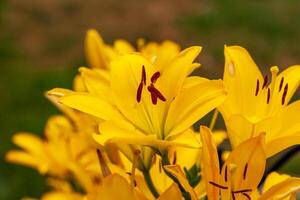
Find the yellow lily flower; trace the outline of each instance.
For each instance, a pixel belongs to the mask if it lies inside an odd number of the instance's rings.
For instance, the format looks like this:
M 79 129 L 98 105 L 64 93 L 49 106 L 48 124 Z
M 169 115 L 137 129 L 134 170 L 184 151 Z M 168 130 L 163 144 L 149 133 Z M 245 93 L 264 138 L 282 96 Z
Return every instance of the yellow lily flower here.
M 289 104 L 291 98 L 295 92 L 300 82 L 300 65 L 291 66 L 278 75 L 279 70 L 277 66 L 270 69 L 272 77 L 270 82 L 268 76 L 263 77 L 260 71 L 245 48 L 237 46 L 225 46 L 225 58 L 224 83 L 229 93 L 227 100 L 219 108 L 225 120 L 231 144 L 235 147 L 247 139 L 258 135 L 263 132 L 267 134 L 265 135 L 266 145 L 266 150 L 267 158 L 293 145 L 300 144 L 300 131 L 298 113 L 300 106 L 300 100 Z
M 224 101 L 226 94 L 221 80 L 211 80 L 195 77 L 185 78 L 198 64 L 192 62 L 200 51 L 201 47 L 192 47 L 183 51 L 167 66 L 165 66 L 163 72 L 157 71 L 156 66 L 151 63 L 141 55 L 135 54 L 128 54 L 122 56 L 111 64 L 111 68 L 110 85 L 114 102 L 89 93 L 82 93 L 66 92 L 55 89 L 49 92 L 49 94 L 60 96 L 61 103 L 104 120 L 100 125 L 100 134 L 93 137 L 101 144 L 108 142 L 115 142 L 133 144 L 140 144 L 155 147 L 159 150 L 160 148 L 168 146 L 172 144 L 196 147 L 188 140 L 176 141 L 176 137 L 186 130 L 199 119 Z
M 211 133 L 209 129 L 205 127 L 201 127 L 201 138 L 203 143 L 202 152 L 203 150 L 202 159 L 202 172 L 206 185 L 207 196 L 209 200 L 218 200 L 220 190 L 222 199 L 234 200 L 255 199 L 261 200 L 270 199 L 282 199 L 294 193 L 300 189 L 300 179 L 298 178 L 279 177 L 272 174 L 267 179 L 263 190 L 263 194 L 260 197 L 256 189 L 262 178 L 264 173 L 266 162 L 266 157 L 263 146 L 263 141 L 264 137 L 262 134 L 251 138 L 243 142 L 234 149 L 229 155 L 223 166 L 220 174 L 219 161 L 216 146 L 213 141 Z
M 205 127 L 201 127 L 201 137 L 203 145 L 202 152 L 203 150 L 202 159 L 202 172 L 206 185 L 207 195 L 209 200 L 219 199 L 219 193 L 221 189 L 222 199 L 227 200 L 234 199 L 249 199 L 250 195 L 257 187 L 263 175 L 266 162 L 265 154 L 262 145 L 262 135 L 248 139 L 231 152 L 228 158 L 222 167 L 221 174 L 219 172 L 219 161 L 216 147 L 212 139 L 211 133 L 209 129 Z
M 131 44 L 124 40 L 120 39 L 116 40 L 113 45 L 109 45 L 104 42 L 100 34 L 94 29 L 91 29 L 87 31 L 84 45 L 85 49 L 85 53 L 89 67 L 97 70 L 106 71 L 110 69 L 110 62 L 115 59 L 118 55 L 122 54 L 135 52 L 137 51 Z M 147 43 L 142 39 L 138 41 L 138 51 L 144 56 L 157 66 L 160 66 L 161 68 L 167 64 L 179 53 L 180 49 L 179 45 L 171 41 L 167 40 L 161 43 L 151 42 Z
M 80 162 L 88 164 L 90 162 L 94 160 L 97 162 L 97 156 L 92 156 L 91 152 L 95 153 L 94 146 L 90 146 L 89 142 L 81 142 L 86 140 L 78 134 L 74 133 L 73 126 L 70 121 L 63 116 L 53 116 L 48 121 L 45 130 L 45 140 L 38 137 L 30 133 L 18 133 L 13 136 L 13 142 L 24 150 L 11 150 L 6 155 L 6 159 L 11 162 L 18 163 L 38 169 L 39 172 L 43 174 L 47 173 L 59 176 L 63 176 L 67 175 L 69 171 L 68 166 L 70 162 Z

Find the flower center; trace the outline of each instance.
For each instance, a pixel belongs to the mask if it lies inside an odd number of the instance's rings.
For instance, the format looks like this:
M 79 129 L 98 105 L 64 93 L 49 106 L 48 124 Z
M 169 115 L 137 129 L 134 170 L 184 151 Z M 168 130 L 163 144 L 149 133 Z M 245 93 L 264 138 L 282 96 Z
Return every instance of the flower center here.
M 151 98 L 152 104 L 156 105 L 159 98 L 162 101 L 166 101 L 166 99 L 162 94 L 154 85 L 159 77 L 160 77 L 160 72 L 156 71 L 151 77 L 150 81 L 151 81 L 150 85 L 147 86 L 147 89 L 151 96 Z M 143 87 L 146 86 L 146 73 L 144 65 L 143 67 L 142 65 L 141 81 L 137 89 L 137 92 L 136 99 L 138 103 L 141 101 L 142 91 L 143 91 Z
M 268 82 L 268 78 L 267 74 L 264 78 L 263 83 L 261 89 L 260 88 L 260 83 L 258 78 L 256 81 L 255 97 L 256 96 L 258 96 L 259 92 L 265 90 L 263 89 L 267 89 L 266 98 L 266 103 L 268 104 L 270 103 L 271 93 L 271 89 L 269 88 L 272 88 L 272 93 L 275 91 L 273 87 L 274 87 L 273 84 L 275 85 L 275 82 L 277 74 L 278 71 L 274 69 L 271 68 L 272 76 L 272 81 L 269 85 Z M 285 81 L 283 76 L 280 81 L 278 89 L 278 93 L 279 93 L 283 90 L 281 97 L 281 104 L 284 105 L 285 103 L 288 90 L 288 83 L 285 84 Z
M 253 190 L 251 189 L 242 189 L 240 190 L 231 190 L 230 193 L 231 191 L 232 200 L 235 200 L 236 198 L 235 194 L 241 194 L 247 198 L 249 200 L 251 200 L 251 198 L 249 194 L 247 194 Z M 219 184 L 212 181 L 209 181 L 209 183 L 213 186 L 218 188 L 222 190 L 226 190 L 230 188 L 228 186 L 224 186 Z M 243 171 L 243 180 L 247 179 L 246 178 L 246 176 L 248 168 L 248 163 L 246 163 Z M 225 168 L 225 172 L 224 177 L 225 182 L 227 183 L 228 178 L 227 177 L 228 171 L 227 173 L 228 169 L 226 164 Z

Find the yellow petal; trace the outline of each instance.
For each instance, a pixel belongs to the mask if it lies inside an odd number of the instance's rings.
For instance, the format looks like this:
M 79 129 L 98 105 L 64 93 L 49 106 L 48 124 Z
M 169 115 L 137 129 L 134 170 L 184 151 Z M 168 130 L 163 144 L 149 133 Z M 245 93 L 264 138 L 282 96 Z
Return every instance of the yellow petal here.
M 103 120 L 107 120 L 120 118 L 120 114 L 115 107 L 110 104 L 106 101 L 96 96 L 91 95 L 86 93 L 74 93 L 76 94 L 68 95 L 64 96 L 60 98 L 60 102 L 65 105 L 85 113 L 99 118 Z
M 193 65 L 193 62 L 198 55 L 201 51 L 201 47 L 197 46 L 195 46 L 186 49 L 180 52 L 164 70 L 161 76 L 161 79 L 165 81 L 163 81 L 164 88 L 165 88 L 169 90 L 162 90 L 162 91 L 167 99 L 171 99 L 176 96 L 179 91 L 181 88 L 184 81 L 186 77 L 190 72 L 191 68 L 195 68 L 195 65 Z M 172 90 L 168 89 L 169 88 L 172 88 Z
M 192 87 L 197 85 L 206 81 L 208 81 L 208 79 L 198 76 L 191 76 L 187 77 L 184 81 L 183 86 L 184 89 Z
M 231 144 L 234 148 L 244 141 L 251 137 L 253 134 L 253 129 L 254 125 L 242 115 L 234 115 L 230 116 L 226 123 L 227 130 L 228 132 L 228 136 Z
M 179 165 L 166 165 L 168 166 L 164 166 L 165 170 L 174 176 L 179 182 L 184 189 L 184 190 L 190 194 L 192 200 L 196 200 L 198 199 L 196 194 L 192 187 L 190 185 Z
M 300 190 L 300 179 L 298 178 L 289 178 L 284 181 L 282 181 L 279 183 L 273 186 L 264 193 L 262 195 L 259 199 L 260 200 L 280 199 L 283 199 L 288 196 Z
M 226 96 L 226 92 L 224 89 L 223 84 L 221 80 L 214 81 L 205 81 L 192 87 L 186 89 L 181 91 L 171 104 L 169 110 L 166 121 L 165 128 L 166 133 L 172 135 L 177 134 L 185 130 L 191 126 L 206 114 L 221 104 L 225 100 Z
M 271 139 L 275 139 L 275 137 L 280 137 L 284 136 L 291 135 L 300 131 L 300 120 L 298 116 L 299 116 L 300 105 L 300 101 L 295 101 L 282 109 L 282 111 L 278 114 L 279 120 L 281 123 L 281 125 L 280 130 L 278 130 L 273 134 Z
M 117 52 L 122 54 L 123 53 L 131 53 L 135 51 L 134 47 L 131 44 L 124 40 L 119 39 L 115 41 L 114 44 L 114 50 L 117 51 Z
M 154 64 L 160 68 L 158 70 L 162 72 L 167 65 L 178 55 L 180 48 L 176 43 L 169 41 L 164 41 L 160 44 L 154 42 L 150 42 L 146 45 L 142 47 L 140 51 L 141 51 L 143 55 L 150 59 L 152 59 Z
M 43 153 L 44 145 L 43 141 L 38 137 L 37 136 L 30 133 L 22 132 L 15 134 L 12 139 L 13 143 L 24 149 L 26 151 L 33 154 L 40 155 Z
M 179 164 L 182 168 L 187 167 L 185 168 L 190 169 L 194 164 L 198 162 L 201 152 L 201 142 L 199 136 L 199 134 L 195 133 L 193 130 L 189 129 L 188 130 L 178 135 L 174 138 L 171 140 L 174 142 L 186 143 L 188 145 L 194 146 L 194 148 L 188 148 L 180 146 L 173 146 L 168 150 L 169 158 L 170 162 L 173 164 Z
M 94 134 L 94 138 L 99 144 L 103 145 L 109 142 L 119 144 L 129 144 L 144 145 L 152 147 L 159 149 L 166 149 L 172 146 L 179 146 L 193 148 L 199 148 L 200 144 L 195 139 L 194 135 L 187 134 L 183 137 L 169 141 L 167 140 L 161 140 L 156 138 L 156 135 L 146 135 L 131 124 L 125 121 L 120 120 L 116 122 L 114 121 L 110 121 L 102 122 L 99 127 L 100 134 Z
M 300 144 L 300 132 L 297 133 L 297 134 L 285 136 L 279 137 L 273 140 L 269 141 L 266 144 L 265 149 L 267 157 L 270 157 L 278 153 L 284 149 L 285 149 L 294 145 L 296 145 Z
M 41 200 L 82 200 L 83 196 L 78 193 L 73 192 L 73 193 L 58 191 L 52 191 L 47 193 L 42 196 Z
M 255 92 L 256 92 L 256 85 L 257 79 L 260 83 L 261 87 L 263 83 L 263 79 L 260 71 L 246 49 L 238 46 L 225 46 L 224 52 L 225 56 L 224 78 L 223 76 L 225 86 L 228 90 L 229 95 L 227 99 L 220 109 L 225 120 L 232 114 L 239 114 L 243 113 L 251 116 L 255 113 L 257 108 Z
M 73 80 L 73 90 L 77 92 L 86 92 L 87 90 L 84 84 L 82 77 L 80 75 L 76 75 Z
M 182 199 L 182 195 L 181 192 L 176 184 L 172 184 L 166 191 L 159 196 L 158 200 L 180 200 Z
M 288 88 L 285 100 L 285 105 L 287 105 L 294 94 L 299 86 L 300 82 L 300 75 L 299 77 L 300 71 L 300 65 L 295 65 L 289 67 L 281 73 L 279 74 L 277 79 L 277 83 L 275 87 L 277 86 L 276 90 L 277 92 L 281 81 L 282 76 L 284 79 L 282 89 L 281 93 L 280 91 L 279 94 L 280 95 L 282 95 L 283 91 L 283 87 L 284 88 L 286 84 L 288 84 Z M 281 96 L 280 96 L 276 99 L 278 99 L 278 104 L 281 105 L 281 100 L 282 100 Z
M 105 57 L 105 45 L 101 37 L 96 30 L 92 29 L 88 30 L 85 41 L 85 51 L 86 57 L 90 67 L 95 68 L 109 68 L 107 61 Z
M 124 178 L 117 174 L 113 174 L 109 176 L 105 178 L 104 177 L 103 183 L 98 194 L 99 194 L 99 198 L 103 200 L 121 200 L 119 199 L 128 200 L 136 200 L 141 199 L 140 197 L 134 189 Z
M 200 131 L 202 142 L 203 147 L 202 148 L 202 177 L 204 178 L 205 182 L 206 190 L 208 199 L 211 200 L 218 200 L 219 198 L 219 188 L 217 188 L 210 184 L 210 182 L 218 183 L 220 178 L 219 171 L 220 171 L 219 166 L 219 161 L 218 156 L 217 149 L 210 131 L 207 127 L 201 126 Z
M 46 159 L 47 158 L 40 158 L 34 155 L 23 151 L 16 150 L 12 150 L 8 152 L 7 152 L 5 156 L 5 158 L 8 162 L 15 163 L 29 167 L 37 169 L 40 172 L 38 173 L 44 174 L 48 172 L 49 168 L 49 164 Z
M 284 181 L 291 177 L 290 176 L 285 174 L 280 174 L 276 172 L 273 172 L 269 174 L 266 179 L 264 183 L 262 193 L 266 192 L 269 189 L 273 186 L 283 181 Z
M 108 100 L 111 95 L 110 88 L 110 79 L 109 74 L 107 70 L 99 69 L 95 70 L 97 69 L 92 70 L 87 68 L 80 68 L 80 72 L 85 85 L 89 93 L 100 97 L 105 99 L 106 97 Z

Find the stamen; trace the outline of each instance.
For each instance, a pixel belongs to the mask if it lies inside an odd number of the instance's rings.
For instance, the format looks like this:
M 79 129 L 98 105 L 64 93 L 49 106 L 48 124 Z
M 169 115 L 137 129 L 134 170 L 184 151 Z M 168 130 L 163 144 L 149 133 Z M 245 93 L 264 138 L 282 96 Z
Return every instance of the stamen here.
M 138 103 L 141 101 L 142 92 L 143 88 L 143 82 L 141 82 L 138 87 L 137 92 L 136 99 Z
M 284 105 L 286 97 L 288 90 L 288 84 L 286 84 L 284 88 L 284 89 L 282 97 L 282 105 Z
M 264 83 L 263 81 L 262 89 L 267 86 L 268 81 L 268 77 L 267 74 L 264 78 Z
M 160 92 L 160 91 L 155 88 L 153 84 L 149 85 L 151 86 L 148 86 L 148 90 L 152 95 L 152 93 L 155 94 L 156 97 L 163 101 L 166 101 L 166 99 Z
M 249 200 L 251 200 L 251 198 L 248 194 L 244 193 L 241 193 Z
M 250 192 L 253 190 L 251 189 L 244 189 L 240 190 L 232 191 L 234 193 L 241 193 Z
M 246 163 L 243 174 L 243 180 L 247 179 L 246 178 L 247 171 L 248 167 L 248 163 Z
M 221 189 L 228 189 L 228 187 L 220 185 L 212 181 L 209 181 L 210 184 Z
M 152 75 L 151 79 L 151 83 L 153 83 L 154 84 L 160 76 L 160 72 L 156 72 Z
M 226 164 L 225 170 L 225 174 L 224 179 L 225 177 L 225 182 L 227 182 L 227 177 L 228 169 L 227 171 L 227 166 Z
M 284 79 L 284 77 L 282 77 L 280 82 L 279 89 L 279 93 L 281 90 L 283 85 Z
M 255 96 L 257 96 L 259 91 L 259 80 L 257 79 L 256 85 L 256 89 Z
M 270 98 L 270 88 L 268 88 L 267 99 L 267 104 L 269 104 Z
M 103 176 L 105 177 L 111 174 L 111 172 L 105 161 L 101 152 L 98 148 L 97 150 L 97 153 L 101 169 Z
M 176 151 L 174 151 L 173 156 L 173 160 L 172 164 L 175 165 L 177 160 L 177 155 Z
M 233 200 L 237 199 L 235 198 L 235 194 L 232 190 L 231 194 L 232 196 L 232 200 Z
M 144 64 L 142 67 L 142 78 L 141 83 L 142 81 L 145 86 L 146 84 L 146 74 Z
M 156 105 L 157 103 L 157 97 L 155 93 L 151 93 L 151 99 L 153 104 Z

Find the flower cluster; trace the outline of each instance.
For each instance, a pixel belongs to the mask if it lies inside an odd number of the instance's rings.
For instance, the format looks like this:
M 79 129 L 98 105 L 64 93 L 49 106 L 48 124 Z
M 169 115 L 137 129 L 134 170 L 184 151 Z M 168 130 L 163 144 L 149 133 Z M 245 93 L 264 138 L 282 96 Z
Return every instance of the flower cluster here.
M 296 193 L 300 188 L 300 178 L 274 172 L 265 175 L 266 162 L 268 158 L 294 145 L 300 144 L 300 120 L 297 116 L 300 109 L 300 101 L 289 103 L 300 82 L 300 66 L 292 66 L 280 73 L 276 66 L 270 68 L 271 76 L 264 77 L 247 51 L 240 46 L 224 46 L 225 63 L 223 79 L 213 80 L 193 75 L 192 72 L 201 66 L 195 61 L 202 48 L 197 45 L 181 50 L 179 45 L 171 41 L 159 43 L 138 40 L 136 48 L 124 40 L 116 40 L 113 45 L 106 44 L 95 30 L 88 30 L 85 42 L 85 50 L 88 67 L 79 67 L 79 74 L 74 79 L 73 90 L 58 88 L 47 91 L 46 96 L 63 114 L 49 118 L 42 138 L 23 132 L 13 135 L 13 142 L 21 149 L 9 151 L 6 155 L 7 161 L 32 167 L 48 177 L 48 183 L 53 189 L 40 198 L 44 200 L 73 200 L 82 199 L 86 200 L 153 199 L 165 200 L 170 199 L 248 200 L 287 199 L 296 199 Z M 214 114 L 209 128 L 201 125 L 199 131 L 194 130 L 193 125 L 208 113 L 214 110 Z M 212 130 L 219 112 L 225 121 L 226 130 Z M 230 142 L 232 151 L 218 151 L 218 146 L 227 138 Z

